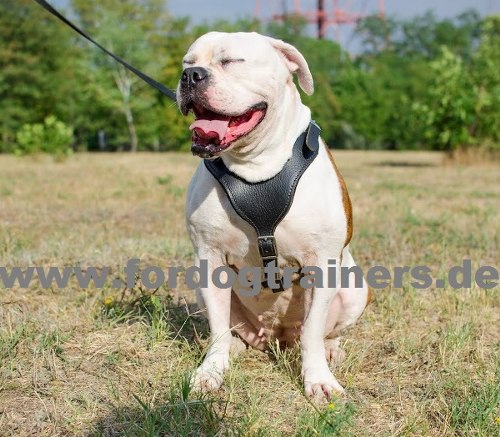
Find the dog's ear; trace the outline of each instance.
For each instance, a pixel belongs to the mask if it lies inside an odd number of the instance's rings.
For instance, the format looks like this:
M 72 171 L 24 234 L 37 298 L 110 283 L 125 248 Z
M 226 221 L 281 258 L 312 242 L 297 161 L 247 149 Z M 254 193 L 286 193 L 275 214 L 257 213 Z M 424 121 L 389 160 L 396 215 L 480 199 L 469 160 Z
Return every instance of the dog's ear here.
M 289 70 L 292 74 L 297 72 L 300 86 L 307 95 L 312 95 L 314 91 L 314 87 L 313 78 L 306 61 L 303 55 L 293 46 L 283 41 L 268 37 L 268 39 L 273 47 L 281 54 Z

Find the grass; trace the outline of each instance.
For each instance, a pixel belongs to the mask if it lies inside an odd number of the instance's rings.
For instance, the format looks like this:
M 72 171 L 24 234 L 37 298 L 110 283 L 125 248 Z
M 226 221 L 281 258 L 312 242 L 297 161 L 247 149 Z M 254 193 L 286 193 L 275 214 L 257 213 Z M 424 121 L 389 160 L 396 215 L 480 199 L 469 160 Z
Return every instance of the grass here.
M 194 293 L 186 288 L 147 290 L 139 282 L 130 289 L 79 289 L 73 281 L 66 289 L 41 289 L 35 282 L 30 289 L 0 289 L 0 436 L 55 435 L 107 436 L 121 435 L 138 436 L 168 435 L 243 436 L 491 436 L 500 435 L 500 301 L 497 289 L 414 289 L 405 277 L 401 289 L 388 288 L 376 291 L 376 299 L 343 341 L 347 359 L 334 370 L 348 394 L 325 405 L 312 405 L 303 395 L 300 383 L 299 349 L 281 350 L 273 345 L 267 354 L 248 349 L 235 358 L 220 392 L 199 397 L 189 391 L 189 375 L 202 358 L 208 342 L 207 324 L 194 305 Z M 194 255 L 184 227 L 184 195 L 198 159 L 182 154 L 77 154 L 58 164 L 44 156 L 36 160 L 0 155 L 0 266 L 110 266 L 115 274 L 123 278 L 122 268 L 129 258 L 140 258 L 141 265 L 190 266 Z M 335 156 L 348 184 L 354 207 L 355 231 L 351 250 L 361 267 L 430 265 L 436 278 L 443 278 L 449 268 L 471 258 L 473 267 L 490 264 L 499 268 L 500 229 L 498 167 L 494 164 L 442 165 L 442 155 L 429 153 L 337 152 Z

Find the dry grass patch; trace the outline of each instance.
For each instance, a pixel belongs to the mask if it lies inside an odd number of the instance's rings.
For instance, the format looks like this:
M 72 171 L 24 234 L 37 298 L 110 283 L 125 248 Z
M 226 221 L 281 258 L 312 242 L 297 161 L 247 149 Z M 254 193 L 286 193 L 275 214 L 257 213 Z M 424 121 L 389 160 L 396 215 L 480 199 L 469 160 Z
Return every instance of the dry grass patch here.
M 2 289 L 0 293 L 0 435 L 125 435 L 136 436 L 163 435 L 342 435 L 365 436 L 412 435 L 445 436 L 499 436 L 500 396 L 500 301 L 497 289 L 441 289 L 415 290 L 406 278 L 401 289 L 377 290 L 376 300 L 342 342 L 348 357 L 335 371 L 339 380 L 349 391 L 346 397 L 324 406 L 312 406 L 304 397 L 300 386 L 298 350 L 245 351 L 236 358 L 220 392 L 200 398 L 189 392 L 189 373 L 201 361 L 207 340 L 207 325 L 194 306 L 193 292 L 183 288 L 173 290 L 163 287 L 153 293 L 138 285 L 131 289 L 79 289 L 73 281 L 67 289 L 43 289 L 34 283 L 29 289 Z M 142 265 L 189 266 L 194 256 L 184 228 L 184 194 L 197 160 L 185 154 L 78 154 L 59 164 L 47 157 L 36 160 L 0 155 L 0 266 L 110 266 L 118 276 L 129 258 L 140 258 Z M 356 227 L 351 250 L 363 269 L 378 264 L 388 267 L 427 264 L 438 278 L 465 258 L 472 259 L 474 268 L 485 263 L 499 268 L 500 218 L 498 207 L 500 199 L 499 168 L 493 164 L 462 167 L 442 164 L 442 155 L 428 153 L 336 152 L 336 158 L 348 184 L 354 207 Z

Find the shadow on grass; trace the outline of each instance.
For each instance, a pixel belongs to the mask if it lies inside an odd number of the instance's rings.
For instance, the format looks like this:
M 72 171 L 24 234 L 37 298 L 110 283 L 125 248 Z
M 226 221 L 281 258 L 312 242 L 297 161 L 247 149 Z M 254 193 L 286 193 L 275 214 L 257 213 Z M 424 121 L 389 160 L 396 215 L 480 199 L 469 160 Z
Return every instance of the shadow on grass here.
M 372 163 L 371 166 L 380 167 L 393 167 L 414 168 L 424 168 L 437 167 L 438 164 L 426 162 L 404 161 L 382 161 L 380 162 Z
M 242 428 L 242 423 L 231 419 L 228 415 L 228 401 L 205 395 L 195 398 L 190 393 L 189 374 L 183 374 L 173 385 L 164 398 L 153 403 L 134 395 L 136 405 L 128 407 L 121 406 L 113 409 L 112 413 L 94 424 L 88 436 L 132 436 L 136 437 L 157 436 L 204 436 L 229 435 L 227 428 L 231 428 L 231 433 L 241 434 Z
M 196 304 L 174 305 L 172 304 L 166 308 L 167 318 L 171 330 L 189 341 L 199 341 L 200 338 L 209 338 L 209 326 L 207 318 L 202 315 Z
M 178 378 L 164 398 L 149 402 L 133 394 L 136 405 L 128 407 L 118 406 L 107 416 L 94 423 L 87 437 L 104 436 L 132 436 L 136 437 L 157 436 L 254 436 L 258 437 L 270 435 L 267 423 L 255 424 L 255 417 L 247 412 L 248 407 L 245 400 L 238 400 L 229 395 L 214 394 L 200 395 L 192 394 L 189 382 L 191 375 L 185 374 Z M 350 428 L 357 409 L 352 402 L 336 401 L 324 406 L 306 410 L 297 416 L 289 418 L 295 426 L 292 433 L 289 427 L 286 435 L 298 437 L 319 436 L 336 436 L 351 437 L 355 435 Z M 278 430 L 274 430 L 273 435 L 277 435 Z
M 164 339 L 170 337 L 183 338 L 189 342 L 198 342 L 200 338 L 207 337 L 209 333 L 208 322 L 198 309 L 196 304 L 191 304 L 178 302 L 174 303 L 174 298 L 168 289 L 162 288 L 152 291 L 137 286 L 132 289 L 123 291 L 120 296 L 107 297 L 100 306 L 99 317 L 113 324 L 142 322 L 148 326 L 148 330 L 152 341 Z

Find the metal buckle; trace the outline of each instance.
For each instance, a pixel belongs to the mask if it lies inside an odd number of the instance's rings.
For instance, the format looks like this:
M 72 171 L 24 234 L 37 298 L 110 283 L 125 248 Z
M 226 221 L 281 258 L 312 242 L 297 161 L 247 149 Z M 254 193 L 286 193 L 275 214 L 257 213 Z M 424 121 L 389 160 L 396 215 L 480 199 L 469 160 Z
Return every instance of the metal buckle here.
M 275 237 L 271 235 L 272 236 L 258 236 L 258 242 L 259 252 L 262 259 L 264 261 L 275 259 L 277 259 L 277 249 Z
M 265 267 L 273 263 L 276 268 L 278 266 L 278 262 L 277 249 L 275 237 L 273 235 L 269 236 L 258 236 L 258 243 L 259 251 L 264 267 Z M 284 290 L 283 285 L 283 280 L 280 273 L 276 272 L 274 276 L 275 282 L 280 286 L 276 289 L 272 289 L 273 293 L 279 292 Z M 264 286 L 270 288 L 267 279 L 263 283 Z

